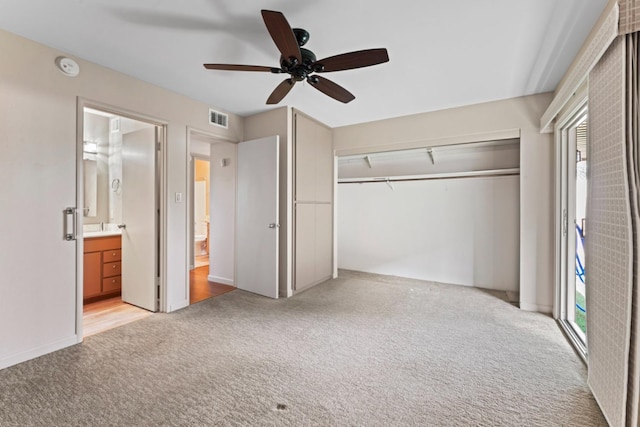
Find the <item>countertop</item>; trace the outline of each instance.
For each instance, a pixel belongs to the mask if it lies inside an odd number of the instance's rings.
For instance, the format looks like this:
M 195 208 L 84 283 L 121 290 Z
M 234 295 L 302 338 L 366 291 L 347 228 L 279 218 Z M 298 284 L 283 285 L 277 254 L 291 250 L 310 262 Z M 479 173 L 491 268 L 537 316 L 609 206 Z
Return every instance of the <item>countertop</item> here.
M 84 232 L 83 235 L 84 238 L 94 238 L 103 237 L 116 236 L 120 236 L 121 234 L 121 230 L 117 230 L 113 231 L 109 230 L 110 231 L 107 231 Z

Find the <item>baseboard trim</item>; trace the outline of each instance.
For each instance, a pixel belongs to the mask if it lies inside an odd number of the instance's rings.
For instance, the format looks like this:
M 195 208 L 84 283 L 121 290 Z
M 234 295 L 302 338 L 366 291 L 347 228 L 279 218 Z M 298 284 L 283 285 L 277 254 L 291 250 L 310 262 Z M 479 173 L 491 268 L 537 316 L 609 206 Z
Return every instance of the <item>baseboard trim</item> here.
M 234 280 L 217 276 L 212 275 L 208 275 L 208 281 L 210 281 L 227 285 L 234 286 L 235 286 L 235 284 Z
M 74 335 L 39 347 L 0 359 L 0 370 L 48 354 L 62 349 L 76 344 L 80 342 L 77 335 L 75 333 Z
M 520 309 L 527 311 L 538 312 L 546 314 L 552 314 L 553 309 L 552 306 L 533 304 L 526 303 L 520 302 Z

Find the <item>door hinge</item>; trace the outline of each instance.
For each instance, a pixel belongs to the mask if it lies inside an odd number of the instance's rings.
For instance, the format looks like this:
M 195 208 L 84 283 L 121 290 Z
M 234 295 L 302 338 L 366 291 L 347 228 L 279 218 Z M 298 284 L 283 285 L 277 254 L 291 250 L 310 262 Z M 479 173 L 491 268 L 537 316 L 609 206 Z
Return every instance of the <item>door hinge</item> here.
M 563 210 L 562 226 L 563 230 L 562 231 L 563 236 L 566 237 L 568 233 L 568 213 L 566 209 Z
M 158 277 L 156 277 L 156 308 L 159 312 L 160 309 L 161 301 L 160 293 L 161 295 L 160 288 L 160 278 Z

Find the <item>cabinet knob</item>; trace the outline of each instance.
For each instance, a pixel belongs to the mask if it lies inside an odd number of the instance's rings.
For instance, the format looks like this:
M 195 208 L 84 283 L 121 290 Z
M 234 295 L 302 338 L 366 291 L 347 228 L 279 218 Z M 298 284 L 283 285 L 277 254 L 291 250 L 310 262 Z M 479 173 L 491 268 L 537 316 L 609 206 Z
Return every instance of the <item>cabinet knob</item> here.
M 114 280 L 113 278 L 112 283 L 114 283 L 115 285 L 116 281 L 115 278 Z
M 113 265 L 112 268 L 115 269 L 116 269 L 116 265 Z

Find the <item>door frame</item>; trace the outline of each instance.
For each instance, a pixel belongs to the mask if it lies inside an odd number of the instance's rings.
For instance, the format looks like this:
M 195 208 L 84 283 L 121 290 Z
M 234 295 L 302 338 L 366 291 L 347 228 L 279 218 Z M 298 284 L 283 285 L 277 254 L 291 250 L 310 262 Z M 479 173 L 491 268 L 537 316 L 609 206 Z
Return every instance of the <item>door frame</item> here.
M 89 108 L 157 126 L 158 131 L 159 147 L 157 151 L 156 165 L 157 201 L 159 208 L 159 220 L 157 226 L 157 234 L 158 243 L 157 250 L 159 299 L 158 310 L 166 313 L 167 290 L 166 281 L 167 259 L 167 179 L 166 175 L 167 165 L 167 133 L 168 122 L 157 118 L 82 97 L 77 97 L 76 110 L 76 206 L 84 206 L 84 172 L 83 155 L 84 109 Z M 82 233 L 84 222 L 83 215 L 77 215 L 76 230 L 77 241 L 76 248 L 76 332 L 79 342 L 83 342 L 83 275 L 84 239 Z
M 567 293 L 570 268 L 576 268 L 570 266 L 568 260 L 568 252 L 573 248 L 575 252 L 575 224 L 572 228 L 569 220 L 575 212 L 575 200 L 570 204 L 567 195 L 575 195 L 575 182 L 570 182 L 568 163 L 575 162 L 575 155 L 571 156 L 568 138 L 568 132 L 588 114 L 588 89 L 585 83 L 574 95 L 573 101 L 560 115 L 554 129 L 555 153 L 555 207 L 554 211 L 555 223 L 555 286 L 553 314 L 559 325 L 582 359 L 586 364 L 588 352 L 586 344 L 574 330 L 568 319 L 568 301 L 572 299 Z M 566 225 L 566 235 L 563 231 Z

